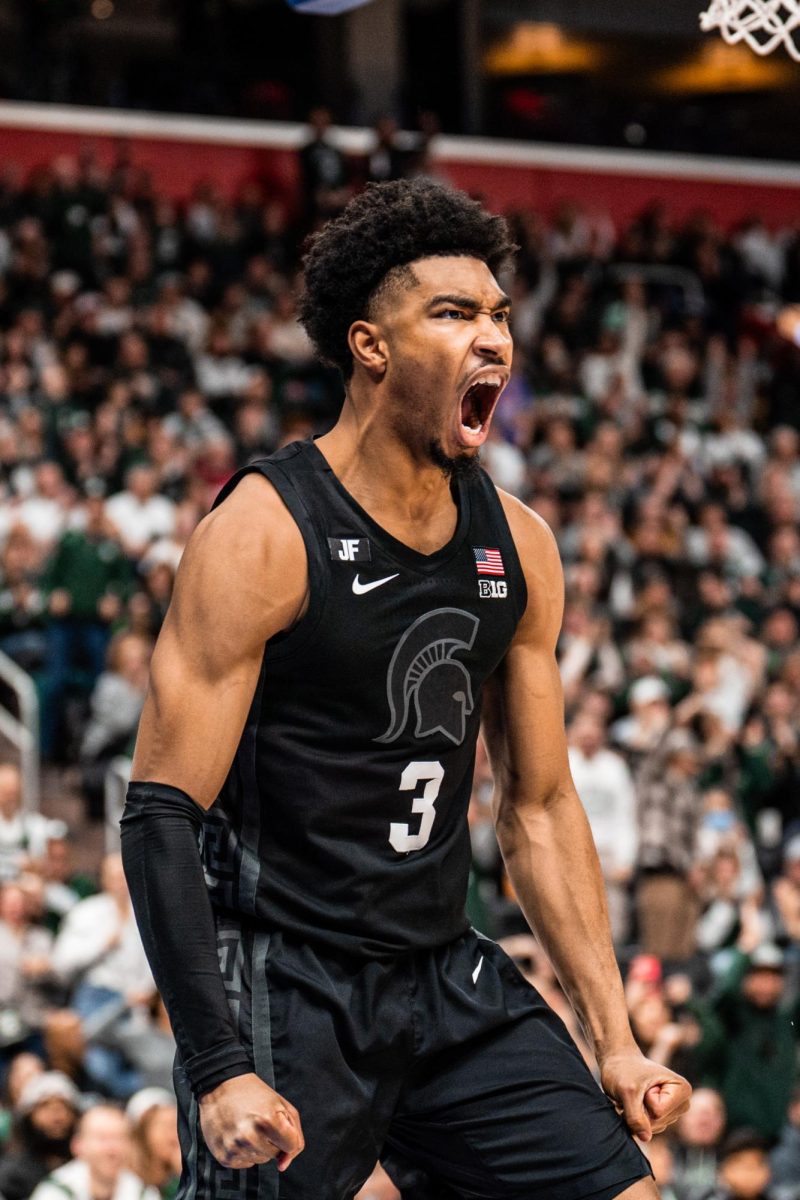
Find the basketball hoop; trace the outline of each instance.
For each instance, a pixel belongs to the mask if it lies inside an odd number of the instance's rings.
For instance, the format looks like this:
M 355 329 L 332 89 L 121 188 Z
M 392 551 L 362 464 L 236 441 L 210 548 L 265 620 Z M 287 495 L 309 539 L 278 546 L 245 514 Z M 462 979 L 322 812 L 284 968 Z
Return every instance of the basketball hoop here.
M 743 41 L 758 55 L 765 56 L 782 44 L 788 52 L 796 61 L 800 62 L 800 0 L 711 0 L 710 7 L 700 15 L 701 27 L 706 33 L 717 28 L 727 43 L 734 45 Z

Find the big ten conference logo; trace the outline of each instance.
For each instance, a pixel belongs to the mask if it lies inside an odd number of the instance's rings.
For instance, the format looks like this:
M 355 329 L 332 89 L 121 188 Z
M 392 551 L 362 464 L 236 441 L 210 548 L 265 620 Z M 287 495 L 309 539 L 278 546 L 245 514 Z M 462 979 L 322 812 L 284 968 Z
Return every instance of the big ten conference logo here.
M 479 594 L 480 598 L 496 598 L 503 599 L 507 598 L 508 592 L 508 586 L 506 580 L 488 579 L 479 579 Z

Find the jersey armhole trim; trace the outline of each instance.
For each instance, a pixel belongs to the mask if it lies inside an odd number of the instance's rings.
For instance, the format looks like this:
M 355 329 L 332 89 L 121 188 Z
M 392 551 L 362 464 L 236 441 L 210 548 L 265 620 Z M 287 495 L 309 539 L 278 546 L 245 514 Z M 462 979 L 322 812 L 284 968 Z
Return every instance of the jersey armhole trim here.
M 309 603 L 306 612 L 297 623 L 284 633 L 277 635 L 266 643 L 264 655 L 266 661 L 287 658 L 307 643 L 315 634 L 322 620 L 328 597 L 328 578 L 320 558 L 321 533 L 317 528 L 314 518 L 304 499 L 280 463 L 262 463 L 259 468 L 273 485 L 299 530 L 306 550 L 308 573 Z
M 320 534 L 316 527 L 312 514 L 281 463 L 273 459 L 255 461 L 242 468 L 226 483 L 211 507 L 216 507 L 227 498 L 246 474 L 259 473 L 272 485 L 299 530 L 305 547 L 308 570 L 309 603 L 305 614 L 290 628 L 265 642 L 264 659 L 270 661 L 287 657 L 294 653 L 314 635 L 322 619 L 328 595 L 328 579 L 320 560 Z

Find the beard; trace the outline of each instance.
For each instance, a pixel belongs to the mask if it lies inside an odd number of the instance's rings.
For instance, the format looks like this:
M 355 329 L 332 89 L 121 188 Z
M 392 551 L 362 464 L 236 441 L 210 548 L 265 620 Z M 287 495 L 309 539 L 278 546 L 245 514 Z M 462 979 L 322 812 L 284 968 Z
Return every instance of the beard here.
M 459 480 L 470 481 L 476 479 L 480 472 L 480 457 L 479 453 L 454 456 L 447 455 L 438 439 L 434 439 L 430 442 L 428 447 L 430 458 L 448 481 L 455 481 Z

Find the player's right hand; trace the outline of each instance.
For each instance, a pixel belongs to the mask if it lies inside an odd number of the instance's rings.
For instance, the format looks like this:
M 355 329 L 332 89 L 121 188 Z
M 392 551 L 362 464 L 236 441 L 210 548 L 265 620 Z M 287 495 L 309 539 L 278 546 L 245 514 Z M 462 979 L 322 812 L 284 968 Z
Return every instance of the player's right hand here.
M 299 1114 L 295 1108 L 252 1072 L 228 1080 L 201 1097 L 199 1104 L 201 1129 L 207 1146 L 214 1158 L 224 1167 L 240 1169 L 275 1160 L 280 1171 L 284 1171 L 305 1146 Z

